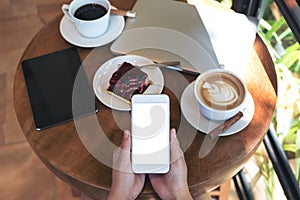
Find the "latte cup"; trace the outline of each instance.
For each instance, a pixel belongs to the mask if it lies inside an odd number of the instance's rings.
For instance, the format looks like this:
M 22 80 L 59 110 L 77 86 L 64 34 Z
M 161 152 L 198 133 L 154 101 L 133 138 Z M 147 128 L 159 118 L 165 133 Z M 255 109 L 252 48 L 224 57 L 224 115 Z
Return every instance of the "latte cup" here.
M 109 22 L 111 6 L 110 2 L 107 0 L 74 0 L 69 4 L 62 4 L 62 10 L 64 14 L 75 26 L 79 33 L 85 37 L 90 37 L 88 38 L 96 37 L 100 36 L 105 33 L 109 25 Z
M 244 109 L 247 92 L 246 86 L 242 79 L 238 76 L 230 71 L 223 69 L 212 69 L 206 71 L 198 76 L 195 82 L 194 87 L 194 96 L 198 104 L 199 110 L 202 115 L 209 119 L 214 120 L 225 120 L 233 116 Z

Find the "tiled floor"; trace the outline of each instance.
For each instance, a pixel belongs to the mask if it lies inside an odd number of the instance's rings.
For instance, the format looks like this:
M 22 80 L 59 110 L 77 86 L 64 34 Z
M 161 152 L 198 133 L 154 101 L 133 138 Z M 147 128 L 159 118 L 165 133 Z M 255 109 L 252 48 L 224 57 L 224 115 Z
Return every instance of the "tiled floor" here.
M 20 58 L 25 48 L 32 38 L 43 25 L 49 21 L 60 12 L 60 5 L 71 0 L 1 0 L 0 3 L 0 200 L 41 200 L 79 200 L 78 195 L 74 195 L 70 187 L 52 174 L 41 162 L 32 151 L 25 138 L 20 128 L 16 118 L 13 106 L 13 84 L 14 74 Z M 237 199 L 235 192 L 231 190 L 229 199 L 233 200 Z

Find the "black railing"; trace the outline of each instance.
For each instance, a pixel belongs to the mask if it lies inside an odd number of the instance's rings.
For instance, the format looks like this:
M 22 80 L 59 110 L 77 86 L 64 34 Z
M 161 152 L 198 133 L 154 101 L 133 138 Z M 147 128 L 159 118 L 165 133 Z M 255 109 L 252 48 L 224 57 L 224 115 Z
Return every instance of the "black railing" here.
M 294 174 L 290 166 L 287 158 L 279 142 L 274 129 L 270 127 L 264 139 L 264 144 L 268 153 L 268 154 L 281 185 L 287 199 L 290 200 L 300 200 L 300 190 Z M 295 0 L 274 0 L 299 43 L 300 41 L 300 0 L 297 0 L 297 5 Z M 248 16 L 256 17 L 261 20 L 262 14 L 265 6 L 266 0 L 233 0 L 233 4 L 232 9 L 237 12 L 242 13 Z M 242 199 L 252 199 L 251 191 L 248 190 L 248 186 L 244 187 L 242 183 L 238 184 L 237 177 L 233 177 L 234 181 L 237 188 L 237 192 L 241 200 Z M 239 179 L 241 176 L 241 172 L 237 175 Z M 243 178 L 239 180 L 243 183 Z
M 274 0 L 276 3 L 281 12 L 285 19 L 287 23 L 291 29 L 295 36 L 298 41 L 299 43 L 300 41 L 300 4 L 299 0 L 298 0 L 296 4 L 295 0 L 292 0 L 286 1 L 290 3 L 287 3 L 283 0 Z
M 254 200 L 254 198 L 253 193 L 245 175 L 243 169 L 239 171 L 238 174 L 233 177 L 233 179 L 237 195 L 239 199 L 240 200 Z
M 258 17 L 256 18 L 261 19 L 263 14 L 266 3 L 266 0 L 233 0 L 232 9 L 239 13 L 242 13 L 246 15 L 247 16 Z
M 275 171 L 281 184 L 283 190 L 288 200 L 299 200 L 300 198 L 300 190 L 294 174 L 290 166 L 286 156 L 279 142 L 274 129 L 270 127 L 264 139 L 264 144 L 268 153 L 270 159 L 273 165 Z
M 292 31 L 295 36 L 299 43 L 300 41 L 300 0 L 288 0 L 274 0 L 281 12 Z M 242 13 L 248 16 L 252 16 L 261 19 L 263 14 L 266 3 L 266 0 L 233 0 L 233 2 L 232 9 L 236 11 L 237 12 Z

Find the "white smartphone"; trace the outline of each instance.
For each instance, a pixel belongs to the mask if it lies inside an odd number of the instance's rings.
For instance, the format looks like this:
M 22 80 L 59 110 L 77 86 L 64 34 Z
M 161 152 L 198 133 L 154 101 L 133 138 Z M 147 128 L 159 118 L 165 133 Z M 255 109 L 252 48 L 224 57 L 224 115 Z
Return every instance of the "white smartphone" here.
M 158 95 L 135 95 L 132 97 L 131 123 L 131 136 L 132 140 L 131 153 L 132 169 L 134 173 L 156 173 L 161 174 L 169 172 L 170 158 L 170 108 L 169 97 L 163 93 Z

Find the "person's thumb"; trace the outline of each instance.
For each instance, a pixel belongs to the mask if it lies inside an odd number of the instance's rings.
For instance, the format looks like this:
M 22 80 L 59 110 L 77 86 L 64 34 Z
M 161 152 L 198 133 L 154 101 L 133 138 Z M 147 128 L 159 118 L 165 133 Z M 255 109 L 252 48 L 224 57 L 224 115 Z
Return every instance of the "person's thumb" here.
M 125 129 L 122 142 L 120 146 L 116 149 L 114 159 L 114 163 L 113 165 L 116 170 L 124 172 L 131 173 L 130 160 L 130 145 L 131 147 L 130 140 L 130 133 L 127 129 L 126 131 Z
M 173 162 L 180 158 L 181 157 L 183 157 L 183 153 L 180 146 L 179 142 L 176 135 L 176 130 L 172 128 L 170 132 L 171 136 L 171 161 Z
M 131 143 L 130 138 L 130 134 L 129 130 L 125 130 L 123 136 L 123 140 L 121 144 L 121 149 L 126 151 L 130 151 L 130 145 L 131 147 L 130 141 Z

